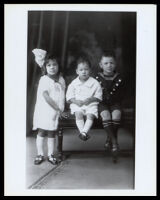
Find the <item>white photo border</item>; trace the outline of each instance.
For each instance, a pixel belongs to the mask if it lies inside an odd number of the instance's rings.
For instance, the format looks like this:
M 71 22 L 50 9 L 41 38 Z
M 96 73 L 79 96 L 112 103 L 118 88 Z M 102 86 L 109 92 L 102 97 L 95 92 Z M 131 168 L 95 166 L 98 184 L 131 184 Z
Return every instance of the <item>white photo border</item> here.
M 150 4 L 143 5 L 133 4 L 98 4 L 33 4 L 5 4 L 5 33 L 5 50 L 4 48 L 5 70 L 4 74 L 5 76 L 5 128 L 4 141 L 5 161 L 4 165 L 5 173 L 5 183 L 4 187 L 5 191 L 5 196 L 75 196 L 151 196 L 156 196 L 156 5 Z M 30 190 L 25 188 L 25 172 L 26 140 L 26 110 L 27 58 L 27 39 L 28 11 L 32 11 L 41 10 L 78 11 L 92 11 L 137 12 L 137 48 L 136 55 L 137 59 L 136 66 L 136 144 L 135 177 L 135 190 Z

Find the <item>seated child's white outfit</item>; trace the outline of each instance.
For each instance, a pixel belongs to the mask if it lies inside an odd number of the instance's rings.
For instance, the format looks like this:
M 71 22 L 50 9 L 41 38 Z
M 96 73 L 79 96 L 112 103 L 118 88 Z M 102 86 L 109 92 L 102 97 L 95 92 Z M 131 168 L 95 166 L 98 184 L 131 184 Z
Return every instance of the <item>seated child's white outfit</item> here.
M 36 103 L 35 108 L 33 119 L 33 130 L 35 130 L 38 128 L 45 129 L 43 130 L 48 130 L 52 131 L 57 130 L 58 125 L 58 121 L 60 113 L 51 107 L 46 101 L 43 95 L 43 92 L 46 91 L 48 92 L 50 97 L 53 99 L 60 109 L 62 111 L 64 110 L 65 94 L 65 82 L 62 76 L 59 77 L 59 81 L 57 82 L 50 78 L 46 75 L 45 75 L 40 78 L 38 89 L 37 92 L 37 99 Z
M 82 101 L 88 98 L 93 97 L 98 98 L 96 99 L 102 100 L 102 90 L 101 86 L 97 80 L 92 77 L 89 77 L 84 83 L 79 80 L 79 77 L 78 77 L 72 81 L 68 87 L 66 95 L 66 100 L 68 101 L 73 98 L 74 98 L 77 100 L 82 100 Z M 79 106 L 73 103 L 70 104 L 71 114 L 73 114 L 77 111 L 81 111 L 85 115 L 89 114 L 93 114 L 97 119 L 98 117 L 98 102 L 93 102 L 88 105 Z

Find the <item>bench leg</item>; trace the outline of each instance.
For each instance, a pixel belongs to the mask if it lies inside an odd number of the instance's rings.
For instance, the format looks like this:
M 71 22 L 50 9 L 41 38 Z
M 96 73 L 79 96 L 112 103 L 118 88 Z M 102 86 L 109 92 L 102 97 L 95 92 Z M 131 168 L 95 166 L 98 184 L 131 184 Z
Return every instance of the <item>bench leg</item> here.
M 57 144 L 58 157 L 59 161 L 62 161 L 63 153 L 63 130 L 61 127 L 58 131 L 58 146 Z

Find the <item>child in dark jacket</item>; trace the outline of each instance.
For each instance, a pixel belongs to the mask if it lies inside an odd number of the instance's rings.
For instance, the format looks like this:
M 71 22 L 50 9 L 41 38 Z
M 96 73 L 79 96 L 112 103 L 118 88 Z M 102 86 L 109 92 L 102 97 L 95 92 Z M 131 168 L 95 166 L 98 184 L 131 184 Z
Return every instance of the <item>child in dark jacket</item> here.
M 107 134 L 107 138 L 105 143 L 105 147 L 107 150 L 111 150 L 113 154 L 117 153 L 119 149 L 117 138 L 117 133 L 121 120 L 121 100 L 123 93 L 123 89 L 124 81 L 121 75 L 115 70 L 116 68 L 116 59 L 114 53 L 110 51 L 104 53 L 103 54 L 99 63 L 99 65 L 102 71 L 97 74 L 96 79 L 98 80 L 102 87 L 103 93 L 103 99 L 101 103 L 100 101 L 99 107 L 99 111 L 102 121 L 103 126 Z

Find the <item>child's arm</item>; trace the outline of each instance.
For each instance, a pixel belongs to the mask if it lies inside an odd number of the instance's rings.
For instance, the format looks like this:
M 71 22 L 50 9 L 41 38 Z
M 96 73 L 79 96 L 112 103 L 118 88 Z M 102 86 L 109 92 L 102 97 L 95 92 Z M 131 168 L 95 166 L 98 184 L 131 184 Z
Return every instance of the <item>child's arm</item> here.
M 72 98 L 68 101 L 67 102 L 71 104 L 72 103 L 73 103 L 81 107 L 84 103 L 84 102 L 80 100 L 76 100 L 75 98 Z
M 43 96 L 48 104 L 54 109 L 60 112 L 61 112 L 61 111 L 57 105 L 53 100 L 52 97 L 51 99 L 47 91 L 44 91 L 43 94 Z
M 101 102 L 102 100 L 102 90 L 101 86 L 97 80 L 95 86 L 95 91 L 93 96 L 84 100 L 84 105 L 87 105 L 93 102 Z
M 87 105 L 93 102 L 100 102 L 101 100 L 95 97 L 91 97 L 89 98 L 88 98 L 83 101 L 83 105 Z
M 73 83 L 71 83 L 68 87 L 66 94 L 66 97 L 67 103 L 71 104 L 72 103 L 73 103 L 81 107 L 83 103 L 83 101 L 77 100 L 75 98 L 75 88 Z

